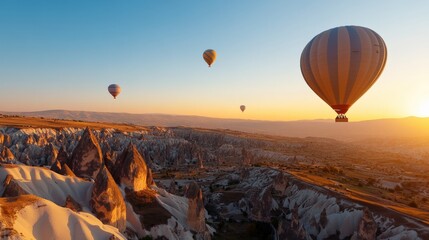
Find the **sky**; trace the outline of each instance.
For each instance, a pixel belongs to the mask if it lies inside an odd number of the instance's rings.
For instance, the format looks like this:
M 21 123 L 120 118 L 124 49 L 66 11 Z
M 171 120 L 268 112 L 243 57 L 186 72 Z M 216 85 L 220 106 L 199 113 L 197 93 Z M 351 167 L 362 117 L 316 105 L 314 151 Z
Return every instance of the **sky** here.
M 429 0 L 402 1 L 390 0 L 337 1 L 231 0 L 202 1 L 198 0 L 154 0 L 124 1 L 114 0 L 92 1 L 79 0 L 47 1 L 1 0 L 0 8 L 0 111 L 34 111 L 58 109 L 107 112 L 148 113 L 285 121 L 307 119 L 335 119 L 336 113 L 309 88 L 302 76 L 299 63 L 302 50 L 314 36 L 330 28 L 347 25 L 364 26 L 377 32 L 387 44 L 388 58 L 383 74 L 367 93 L 352 106 L 347 115 L 351 121 L 412 116 L 429 117 L 429 14 Z M 207 49 L 215 49 L 218 54 L 216 62 L 209 69 L 201 54 Z M 107 91 L 108 84 L 117 83 L 122 87 L 122 92 L 115 101 Z M 246 111 L 242 113 L 238 107 L 246 104 Z

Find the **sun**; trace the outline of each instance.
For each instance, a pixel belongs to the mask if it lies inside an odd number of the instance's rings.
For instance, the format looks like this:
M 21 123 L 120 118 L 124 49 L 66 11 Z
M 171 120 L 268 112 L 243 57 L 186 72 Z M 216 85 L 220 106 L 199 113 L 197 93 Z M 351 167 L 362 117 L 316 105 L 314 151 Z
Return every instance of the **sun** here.
M 427 101 L 422 102 L 419 107 L 417 111 L 417 114 L 415 114 L 419 117 L 429 117 L 429 100 L 425 100 Z

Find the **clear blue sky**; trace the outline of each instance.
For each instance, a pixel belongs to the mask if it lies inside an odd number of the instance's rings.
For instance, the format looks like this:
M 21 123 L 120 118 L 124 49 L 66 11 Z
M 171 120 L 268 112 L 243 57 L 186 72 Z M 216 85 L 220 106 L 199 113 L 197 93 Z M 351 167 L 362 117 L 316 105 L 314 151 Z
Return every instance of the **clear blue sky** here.
M 371 28 L 383 37 L 388 47 L 388 61 L 383 74 L 376 84 L 353 106 L 348 115 L 352 120 L 417 115 L 429 115 L 429 70 L 427 57 L 429 53 L 429 1 L 300 1 L 272 0 L 160 1 L 150 0 L 128 1 L 42 1 L 1 0 L 0 8 L 0 111 L 32 111 L 54 109 L 142 113 L 156 113 L 198 115 L 229 118 L 240 118 L 282 120 L 325 118 L 335 118 L 335 113 L 309 89 L 301 75 L 299 64 L 301 51 L 311 38 L 325 30 L 342 25 L 357 25 Z M 203 51 L 209 47 L 218 51 L 218 59 L 210 70 L 202 59 Z M 123 91 L 116 101 L 107 92 L 107 85 L 116 83 L 122 86 Z M 248 108 L 243 114 L 239 109 L 240 104 L 245 104 Z

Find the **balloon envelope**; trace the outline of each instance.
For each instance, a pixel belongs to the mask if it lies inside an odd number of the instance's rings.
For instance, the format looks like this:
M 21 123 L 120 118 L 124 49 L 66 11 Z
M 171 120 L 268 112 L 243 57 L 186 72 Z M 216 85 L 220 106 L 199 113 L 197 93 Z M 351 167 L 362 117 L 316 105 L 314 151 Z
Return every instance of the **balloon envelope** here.
M 377 33 L 370 29 L 364 27 L 354 26 L 342 26 L 325 31 L 314 37 L 305 47 L 301 55 L 300 65 L 302 74 L 305 80 L 311 89 L 343 118 L 348 110 L 375 82 L 382 72 L 386 62 L 387 56 L 387 49 L 383 40 Z
M 114 97 L 115 100 L 116 98 L 120 93 L 121 91 L 121 87 L 119 85 L 115 84 L 112 84 L 108 86 L 108 90 L 110 94 Z
M 210 68 L 212 64 L 213 64 L 216 59 L 217 55 L 216 51 L 211 49 L 206 50 L 203 54 L 203 57 L 206 62 L 209 66 Z
M 243 113 L 246 107 L 245 106 L 245 105 L 242 105 L 241 104 L 240 109 Z

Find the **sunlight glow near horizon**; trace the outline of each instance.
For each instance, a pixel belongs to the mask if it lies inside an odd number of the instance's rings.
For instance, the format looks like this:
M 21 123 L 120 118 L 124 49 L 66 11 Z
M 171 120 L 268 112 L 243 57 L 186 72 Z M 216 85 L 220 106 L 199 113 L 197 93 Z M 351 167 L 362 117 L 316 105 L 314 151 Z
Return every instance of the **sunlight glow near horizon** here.
M 410 4 L 401 1 L 375 2 L 367 0 L 358 2 L 316 1 L 289 2 L 285 1 L 257 1 L 235 2 L 224 0 L 209 3 L 197 1 L 129 1 L 125 3 L 116 1 L 46 1 L 36 2 L 14 1 L 0 1 L 0 87 L 3 91 L 0 95 L 0 111 L 33 111 L 57 109 L 108 112 L 150 113 L 269 120 L 334 119 L 336 115 L 334 111 L 309 89 L 301 75 L 299 63 L 301 51 L 311 38 L 323 31 L 333 27 L 345 25 L 358 25 L 371 28 L 382 36 L 388 48 L 388 58 L 384 72 L 371 89 L 352 106 L 347 115 L 351 121 L 380 118 L 403 117 L 411 115 L 429 116 L 427 93 L 429 89 L 427 59 L 429 52 L 429 18 L 426 11 L 429 7 L 429 2 L 421 0 Z M 209 47 L 218 51 L 218 57 L 212 68 L 208 68 L 202 58 L 203 51 Z M 107 86 L 112 83 L 118 83 L 123 90 L 116 101 L 107 93 Z M 246 105 L 246 110 L 243 114 L 239 109 L 240 104 Z
M 421 117 L 429 117 L 429 100 L 425 100 L 427 101 L 422 102 L 419 107 L 418 111 L 416 112 L 416 116 Z

